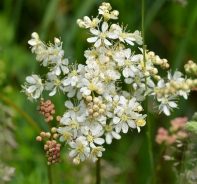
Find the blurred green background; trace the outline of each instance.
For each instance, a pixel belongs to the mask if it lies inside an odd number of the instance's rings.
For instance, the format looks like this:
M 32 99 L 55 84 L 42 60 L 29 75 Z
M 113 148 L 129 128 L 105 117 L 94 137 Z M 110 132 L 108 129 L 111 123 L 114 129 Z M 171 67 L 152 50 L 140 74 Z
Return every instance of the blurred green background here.
M 43 119 L 39 114 L 36 109 L 38 102 L 33 103 L 27 100 L 25 95 L 21 92 L 21 86 L 24 82 L 26 77 L 33 73 L 43 75 L 43 69 L 35 59 L 35 55 L 31 53 L 27 42 L 31 37 L 31 32 L 37 32 L 42 40 L 53 42 L 54 37 L 61 38 L 65 52 L 65 57 L 68 57 L 73 62 L 77 60 L 80 64 L 85 62 L 84 51 L 91 45 L 86 42 L 88 35 L 87 30 L 80 29 L 76 23 L 76 20 L 85 16 L 96 16 L 98 8 L 103 1 L 97 0 L 0 0 L 0 59 L 1 63 L 0 67 L 0 102 L 14 109 L 15 113 L 14 122 L 17 128 L 15 132 L 15 138 L 18 143 L 18 148 L 12 150 L 11 156 L 5 160 L 8 165 L 16 168 L 14 177 L 11 183 L 16 184 L 43 184 L 47 183 L 47 170 L 45 154 L 43 150 L 43 144 L 35 141 L 35 138 L 38 134 L 18 112 L 12 106 L 2 99 L 2 95 L 5 96 L 34 119 L 43 130 L 47 132 L 47 126 Z M 197 61 L 197 5 L 196 0 L 189 0 L 187 5 L 184 8 L 180 3 L 168 0 L 145 0 L 145 37 L 147 49 L 153 51 L 162 58 L 166 58 L 169 62 L 173 71 L 177 69 L 183 72 L 184 64 L 189 60 Z M 112 144 L 107 146 L 103 156 L 101 172 L 102 176 L 102 183 L 111 184 L 144 184 L 149 183 L 150 175 L 150 168 L 146 132 L 146 127 L 144 127 L 139 135 L 136 130 L 124 135 L 122 133 L 122 139 L 118 141 L 114 140 Z M 70 183 L 68 184 L 94 183 L 95 178 L 95 167 L 93 163 L 89 162 L 85 162 L 78 166 L 73 165 L 71 160 L 67 155 L 67 149 L 64 149 L 61 154 L 62 158 L 62 163 L 54 166 L 53 171 L 55 183 L 59 184 Z M 158 127 L 169 127 L 170 120 L 179 116 L 187 116 L 189 119 L 197 109 L 197 101 L 196 92 L 191 92 L 188 101 L 180 99 L 179 108 L 169 117 L 162 115 L 158 115 L 154 106 L 150 103 L 150 115 L 154 162 L 157 163 L 159 159 L 159 153 L 162 148 L 155 143 L 155 137 Z M 128 25 L 127 30 L 133 32 L 136 30 L 141 30 L 141 1 L 135 0 L 110 0 L 112 8 L 119 11 L 119 22 Z M 162 166 L 157 173 L 157 183 L 166 184 L 175 183 L 175 177 L 171 169 L 171 163 L 163 162 Z M 52 98 L 56 106 L 57 115 L 61 115 L 64 111 L 64 97 L 60 95 Z M 167 73 L 163 72 L 163 77 Z

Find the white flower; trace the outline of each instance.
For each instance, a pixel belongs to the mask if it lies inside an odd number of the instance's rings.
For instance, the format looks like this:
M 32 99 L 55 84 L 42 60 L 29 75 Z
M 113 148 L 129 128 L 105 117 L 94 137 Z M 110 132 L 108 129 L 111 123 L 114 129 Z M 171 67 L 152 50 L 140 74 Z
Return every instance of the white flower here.
M 144 114 L 146 115 L 140 115 L 135 121 L 137 128 L 138 132 L 140 132 L 140 127 L 144 126 L 146 123 L 145 119 L 144 118 L 148 115 Z
M 39 98 L 44 88 L 43 84 L 42 83 L 42 79 L 37 75 L 34 74 L 31 76 L 26 77 L 27 84 L 26 82 L 24 87 L 23 85 L 22 87 L 25 91 L 26 93 L 29 97 L 30 98 L 36 99 Z
M 109 33 L 108 36 L 109 38 L 113 39 L 117 39 L 117 38 L 122 42 L 124 43 L 125 42 L 133 46 L 134 45 L 133 41 L 137 40 L 133 37 L 131 37 L 131 34 L 126 32 L 125 31 L 123 28 L 118 25 L 114 24 L 113 23 L 114 29 L 115 27 L 114 31 Z
M 72 129 L 69 127 L 58 127 L 57 130 L 57 132 L 61 134 L 60 139 L 58 139 L 62 142 L 66 141 L 69 142 L 73 139 L 73 135 L 70 130 Z
M 71 157 L 80 156 L 78 157 L 82 160 L 80 161 L 84 161 L 84 160 L 89 157 L 90 149 L 90 147 L 88 147 L 88 142 L 87 142 L 85 137 L 83 136 L 81 136 L 77 138 L 75 142 L 74 141 L 69 143 L 69 144 L 72 149 L 72 151 L 70 151 L 69 156 Z
M 59 76 L 61 73 L 62 70 L 63 74 L 67 74 L 69 72 L 68 65 L 69 61 L 68 63 L 68 59 L 62 59 L 64 60 L 58 59 L 60 60 L 56 60 L 58 61 L 56 62 L 54 67 L 52 68 L 51 72 L 54 74 Z
M 96 147 L 92 142 L 90 145 L 90 146 L 92 150 L 91 149 L 90 157 L 94 163 L 96 161 L 99 159 L 96 157 L 102 157 L 102 152 L 105 151 L 105 150 L 106 149 L 101 146 Z
M 45 87 L 47 91 L 48 90 L 52 90 L 52 92 L 48 94 L 50 95 L 48 96 L 52 96 L 56 94 L 57 90 L 60 90 L 64 92 L 64 89 L 62 80 L 60 80 L 57 76 L 50 72 L 50 73 L 47 74 L 47 76 L 50 82 L 47 82 Z
M 95 37 L 91 37 L 87 39 L 88 42 L 93 43 L 95 42 L 94 46 L 97 47 L 101 46 L 102 43 L 103 45 L 103 43 L 108 46 L 111 45 L 112 45 L 106 38 L 108 37 L 108 33 L 107 31 L 108 27 L 108 23 L 107 22 L 103 22 L 102 25 L 102 29 L 101 27 L 102 32 L 98 30 L 97 30 L 94 28 L 90 28 L 90 32 L 94 35 L 95 35 Z
M 177 104 L 173 101 L 171 101 L 175 99 L 175 97 L 171 96 L 173 97 L 171 97 L 167 95 L 163 95 L 165 96 L 161 98 L 157 98 L 157 99 L 161 104 L 159 106 L 159 113 L 163 112 L 168 116 L 170 115 L 170 111 L 172 108 L 176 108 L 178 107 Z
M 113 124 L 113 121 L 111 121 L 110 124 L 105 126 L 105 131 L 106 131 L 105 135 L 105 139 L 107 144 L 111 144 L 112 143 L 112 139 L 114 138 L 117 139 L 121 139 L 121 137 L 118 133 L 114 131 L 115 127 Z
M 100 82 L 98 78 L 95 78 L 91 80 L 90 81 L 85 78 L 83 78 L 82 81 L 85 86 L 86 87 L 83 87 L 79 90 L 85 95 L 90 95 L 92 91 L 93 93 L 94 91 L 98 93 L 100 92 L 98 91 L 103 89 L 102 85 L 103 86 L 101 82 Z

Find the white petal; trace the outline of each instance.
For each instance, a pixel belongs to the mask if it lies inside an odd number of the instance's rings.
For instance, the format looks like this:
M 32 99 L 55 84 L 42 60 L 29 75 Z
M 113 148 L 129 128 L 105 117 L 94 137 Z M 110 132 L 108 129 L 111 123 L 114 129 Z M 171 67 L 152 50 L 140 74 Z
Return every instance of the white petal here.
M 113 131 L 111 132 L 113 137 L 116 139 L 120 139 L 121 137 L 117 132 Z
M 57 67 L 55 73 L 55 74 L 59 76 L 61 73 L 60 67 Z
M 49 92 L 49 96 L 52 96 L 56 94 L 56 86 L 50 94 Z
M 108 23 L 107 22 L 103 22 L 102 27 L 102 32 L 106 32 L 106 31 L 108 28 Z
M 104 39 L 104 43 L 107 45 L 113 45 L 106 39 Z
M 99 31 L 94 28 L 90 28 L 90 32 L 95 35 L 97 35 L 101 32 Z
M 38 44 L 38 41 L 34 39 L 32 39 L 28 41 L 28 44 L 32 46 L 34 46 Z
M 171 101 L 172 102 L 168 102 L 169 106 L 173 108 L 176 108 L 177 106 L 177 104 L 176 103 Z
M 27 87 L 27 92 L 30 93 L 34 92 L 36 90 L 36 86 L 34 84 L 32 87 L 31 85 L 28 89 Z
M 118 134 L 121 130 L 121 128 L 122 128 L 120 123 L 116 125 L 115 129 Z
M 129 77 L 129 69 L 127 68 L 126 67 L 123 71 L 123 76 L 127 78 Z
M 113 119 L 113 123 L 116 124 L 120 121 L 120 118 L 118 117 L 114 117 Z
M 96 47 L 99 47 L 101 44 L 101 39 L 99 39 L 95 42 L 94 46 Z
M 112 142 L 112 137 L 110 133 L 107 133 L 106 136 L 106 142 L 107 144 L 111 144 Z
M 86 40 L 91 43 L 95 42 L 98 38 L 99 37 L 91 37 Z
M 168 117 L 170 114 L 170 112 L 167 106 L 165 105 L 164 104 L 163 111 Z
M 77 155 L 77 151 L 76 150 L 72 150 L 69 154 L 70 157 L 73 157 Z
M 128 44 L 133 45 L 135 44 L 131 41 L 127 39 L 125 40 Z
M 29 76 L 27 78 L 26 76 L 26 81 L 31 84 L 36 84 L 36 80 L 33 78 L 35 77 Z
M 94 141 L 95 143 L 100 145 L 104 143 L 105 142 L 103 138 L 98 138 L 94 139 Z
M 136 123 L 132 120 L 128 120 L 127 122 L 130 127 L 132 128 L 136 128 Z
M 123 122 L 125 123 L 122 123 L 122 129 L 123 133 L 127 133 L 128 131 L 128 127 L 127 123 Z
M 73 105 L 71 101 L 65 101 L 65 106 L 70 109 L 74 108 L 73 107 Z

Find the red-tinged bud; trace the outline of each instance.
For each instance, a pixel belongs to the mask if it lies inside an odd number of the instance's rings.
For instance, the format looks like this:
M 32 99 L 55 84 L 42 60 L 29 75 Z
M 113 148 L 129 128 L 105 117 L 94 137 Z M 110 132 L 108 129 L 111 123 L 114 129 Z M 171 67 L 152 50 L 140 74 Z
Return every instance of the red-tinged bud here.
M 41 136 L 37 136 L 36 139 L 37 141 L 41 142 L 42 141 L 42 137 Z
M 45 135 L 45 132 L 41 132 L 40 135 L 41 137 L 45 137 L 46 133 Z
M 45 144 L 44 146 L 44 150 L 48 150 L 49 148 L 49 146 Z
M 48 132 L 44 135 L 48 138 L 52 137 L 50 136 L 52 135 Z
M 51 111 L 51 114 L 55 114 L 55 110 L 53 108 Z
M 53 137 L 55 139 L 56 139 L 60 136 L 58 134 L 54 134 Z
M 57 116 L 56 119 L 58 121 L 60 121 L 61 117 L 62 116 Z

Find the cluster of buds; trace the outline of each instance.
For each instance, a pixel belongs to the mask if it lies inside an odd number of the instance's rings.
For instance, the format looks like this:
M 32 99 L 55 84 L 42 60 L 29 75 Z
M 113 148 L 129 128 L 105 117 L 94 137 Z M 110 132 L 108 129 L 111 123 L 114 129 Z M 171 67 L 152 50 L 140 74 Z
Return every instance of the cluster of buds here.
M 183 139 L 187 138 L 188 134 L 187 133 L 183 131 L 184 126 L 187 121 L 187 118 L 185 117 L 181 118 L 181 117 L 177 118 L 176 118 L 171 121 L 171 126 L 169 130 L 169 131 L 165 129 L 162 127 L 159 128 L 158 131 L 156 138 L 156 142 L 159 144 L 165 143 L 167 145 L 172 145 L 178 139 Z
M 60 152 L 61 144 L 57 144 L 56 140 L 51 140 L 53 141 L 48 140 L 44 146 L 44 150 L 46 150 L 46 156 L 48 159 L 48 160 L 47 164 L 50 165 L 55 163 L 59 163 L 60 161 Z
M 41 105 L 37 106 L 37 110 L 39 110 L 40 114 L 45 116 L 45 122 L 48 122 L 53 120 L 53 114 L 55 114 L 55 112 L 54 107 L 55 107 L 53 103 L 49 100 L 48 99 L 45 103 L 44 100 L 45 99 L 41 98 L 40 103 L 40 104 Z
M 161 59 L 158 55 L 154 55 L 156 54 L 152 51 L 148 52 L 147 55 L 148 59 L 151 59 L 152 63 L 156 65 L 159 65 L 162 69 L 166 69 L 169 68 L 170 65 L 169 64 L 167 60 L 165 59 Z
M 56 139 L 60 136 L 56 133 L 57 131 L 55 127 L 54 127 L 52 128 L 51 129 L 51 133 L 49 132 L 41 132 L 39 137 L 38 135 L 36 138 L 36 140 L 40 142 L 41 140 L 42 142 L 43 138 L 47 138 L 47 140 L 44 146 L 44 150 L 46 151 L 46 156 L 48 159 L 48 160 L 47 164 L 50 165 L 55 163 L 59 163 L 60 162 L 59 157 L 60 159 L 60 150 L 61 144 L 57 144 Z M 52 140 L 49 140 L 50 139 Z
M 191 80 L 193 79 L 186 79 L 188 80 L 184 80 L 186 81 L 181 83 L 180 82 L 173 80 L 170 81 L 168 85 L 167 85 L 163 88 L 159 89 L 158 93 L 157 91 L 157 96 L 161 98 L 162 97 L 166 95 L 167 94 L 173 94 L 177 92 L 187 92 L 191 90 L 192 90 L 197 87 L 197 79 Z
M 195 63 L 191 60 L 188 61 L 188 62 L 184 67 L 187 74 L 196 75 L 197 77 L 197 64 Z
M 99 99 L 99 98 L 96 97 L 92 98 L 92 96 L 88 96 L 87 95 L 86 100 L 88 103 L 88 107 L 89 107 L 88 111 L 90 116 L 89 117 L 90 119 L 99 117 L 101 115 L 105 114 L 106 106 L 106 105 L 102 103 Z
M 110 19 L 118 19 L 119 12 L 116 10 L 111 11 L 111 12 L 109 11 L 113 9 L 112 8 L 110 4 L 108 3 L 103 2 L 101 6 L 99 6 L 99 13 L 103 15 L 105 21 L 109 20 Z

